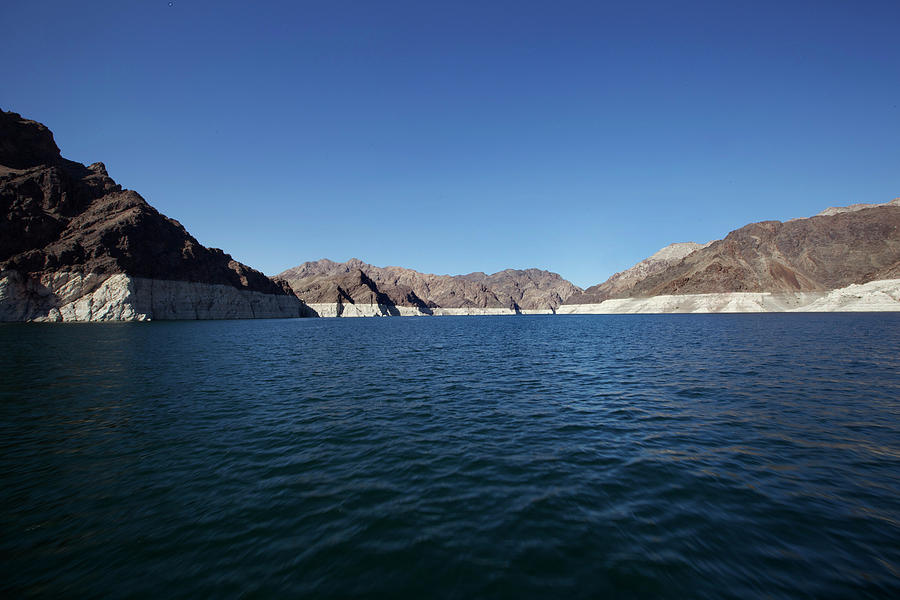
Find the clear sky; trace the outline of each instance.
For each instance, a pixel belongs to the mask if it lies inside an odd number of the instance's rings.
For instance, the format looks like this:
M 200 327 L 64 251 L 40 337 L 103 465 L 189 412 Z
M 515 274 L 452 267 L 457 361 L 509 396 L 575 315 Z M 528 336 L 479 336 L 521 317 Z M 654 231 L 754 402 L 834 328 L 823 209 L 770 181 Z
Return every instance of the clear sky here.
M 6 0 L 2 12 L 0 106 L 48 124 L 65 156 L 83 163 L 105 161 L 111 176 L 181 223 L 203 244 L 223 248 L 237 259 L 271 275 L 307 260 L 359 258 L 371 263 L 449 274 L 531 267 L 553 270 L 581 286 L 596 284 L 672 242 L 713 240 L 748 222 L 807 216 L 833 205 L 889 201 L 900 193 L 900 2 L 682 1 L 375 1 L 265 2 Z

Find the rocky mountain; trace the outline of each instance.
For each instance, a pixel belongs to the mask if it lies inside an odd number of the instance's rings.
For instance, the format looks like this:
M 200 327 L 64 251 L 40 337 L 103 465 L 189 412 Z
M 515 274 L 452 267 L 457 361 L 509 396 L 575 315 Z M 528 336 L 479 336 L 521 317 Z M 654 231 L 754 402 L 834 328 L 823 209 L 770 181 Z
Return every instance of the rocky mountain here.
M 637 284 L 650 276 L 661 272 L 676 264 L 688 255 L 699 249 L 704 248 L 712 243 L 700 244 L 692 242 L 683 242 L 670 244 L 626 270 L 615 274 L 601 284 L 589 287 L 582 292 L 571 296 L 567 300 L 567 304 L 577 304 L 598 303 L 613 297 L 626 297 Z
M 664 271 L 650 276 L 635 285 L 630 292 L 630 296 L 654 296 L 662 294 L 741 292 L 781 292 L 830 290 L 883 278 L 900 262 L 900 205 L 888 204 L 859 210 L 842 212 L 785 222 L 769 221 L 751 224 L 731 232 L 725 238 L 691 254 Z
M 221 250 L 202 246 L 178 222 L 159 213 L 136 192 L 124 189 L 110 178 L 102 162 L 87 166 L 62 158 L 49 128 L 14 113 L 0 111 L 0 208 L 5 216 L 0 223 L 0 320 L 138 320 L 156 318 L 238 318 L 299 316 L 304 308 L 288 286 L 238 262 Z
M 458 276 L 459 279 L 482 285 L 493 292 L 503 302 L 512 301 L 518 308 L 531 310 L 556 309 L 569 297 L 582 290 L 555 273 L 532 268 L 523 270 L 508 269 L 489 275 L 479 272 Z
M 900 277 L 900 199 L 883 204 L 858 204 L 843 208 L 830 208 L 815 216 L 783 222 L 767 221 L 751 224 L 731 232 L 723 239 L 712 242 L 703 247 L 683 246 L 667 260 L 653 262 L 653 257 L 568 300 L 569 305 L 595 304 L 614 299 L 630 299 L 674 297 L 664 305 L 673 309 L 688 306 L 688 300 L 676 298 L 691 295 L 732 294 L 778 294 L 778 298 L 770 302 L 771 298 L 752 302 L 769 310 L 785 307 L 798 310 L 804 302 L 818 301 L 828 292 L 872 282 L 894 280 Z M 886 286 L 868 286 L 890 296 L 877 304 L 895 309 L 895 285 L 891 283 Z M 736 297 L 723 297 L 715 302 L 727 307 Z M 626 306 L 639 312 L 642 307 L 633 302 Z M 693 306 L 711 308 L 702 302 L 691 300 Z
M 382 314 L 474 314 L 484 312 L 510 313 L 534 311 L 552 312 L 570 296 L 581 290 L 556 274 L 536 269 L 502 271 L 491 275 L 476 273 L 456 276 L 427 274 L 400 267 L 377 267 L 355 259 L 342 263 L 324 260 L 308 262 L 280 273 L 277 277 L 287 281 L 299 298 L 314 308 L 334 304 L 344 307 L 355 306 L 357 311 L 363 306 L 377 306 Z

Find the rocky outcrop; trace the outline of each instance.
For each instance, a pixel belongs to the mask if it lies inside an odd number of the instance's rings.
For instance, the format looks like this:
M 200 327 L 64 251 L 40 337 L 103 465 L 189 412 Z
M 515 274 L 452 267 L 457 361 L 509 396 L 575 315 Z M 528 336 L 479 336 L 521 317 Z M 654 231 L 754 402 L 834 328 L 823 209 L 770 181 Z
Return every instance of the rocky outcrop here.
M 801 312 L 867 312 L 900 311 L 900 278 L 896 279 L 877 280 L 859 284 L 854 284 L 824 293 L 813 301 L 805 304 L 795 310 Z
M 279 317 L 299 317 L 305 310 L 288 286 L 238 262 L 220 249 L 202 247 L 178 222 L 159 213 L 136 192 L 123 189 L 110 178 L 102 162 L 87 166 L 61 158 L 51 132 L 45 126 L 12 113 L 0 111 L 0 207 L 5 217 L 0 223 L 0 320 L 112 320 Z
M 54 140 L 52 132 L 44 125 L 35 121 L 25 119 L 17 114 L 0 110 L 0 169 L 24 169 L 45 164 L 53 164 L 61 160 L 60 151 Z
M 456 276 L 426 274 L 399 267 L 374 267 L 355 258 L 341 264 L 323 258 L 285 271 L 276 276 L 287 281 L 299 298 L 322 316 L 378 315 L 515 314 L 541 312 L 551 313 L 569 297 L 581 290 L 556 274 L 535 269 L 502 271 L 491 275 L 480 273 Z
M 16 271 L 0 271 L 0 321 L 38 321 L 61 322 L 110 321 L 137 321 L 175 319 L 210 319 L 277 318 L 303 316 L 315 316 L 307 309 L 298 307 L 297 298 L 286 294 L 278 295 L 238 289 L 227 285 L 133 277 L 123 273 L 108 275 L 95 273 L 61 272 L 26 278 Z

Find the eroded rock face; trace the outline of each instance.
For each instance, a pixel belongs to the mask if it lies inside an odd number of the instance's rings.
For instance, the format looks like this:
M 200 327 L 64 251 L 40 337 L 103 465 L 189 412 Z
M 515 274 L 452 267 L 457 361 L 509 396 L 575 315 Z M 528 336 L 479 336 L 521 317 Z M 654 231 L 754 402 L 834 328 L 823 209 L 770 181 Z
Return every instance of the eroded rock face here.
M 101 162 L 88 167 L 62 158 L 49 130 L 41 124 L 21 118 L 15 113 L 0 112 L 0 209 L 5 217 L 0 223 L 0 268 L 6 281 L 0 316 L 6 320 L 34 320 L 42 317 L 34 307 L 44 307 L 48 319 L 52 311 L 95 320 L 102 318 L 137 319 L 140 312 L 129 311 L 123 304 L 126 298 L 121 277 L 113 280 L 103 289 L 115 294 L 102 301 L 110 305 L 109 310 L 87 312 L 83 310 L 61 311 L 73 302 L 72 289 L 85 289 L 85 298 L 98 292 L 93 286 L 116 275 L 128 275 L 129 281 L 150 280 L 203 284 L 178 288 L 197 297 L 183 305 L 214 302 L 217 297 L 201 286 L 226 286 L 239 292 L 283 297 L 274 304 L 285 308 L 282 316 L 299 316 L 304 308 L 288 286 L 240 263 L 221 250 L 202 246 L 176 221 L 159 213 L 134 191 L 124 190 L 110 178 Z M 242 310 L 211 307 L 204 311 L 150 311 L 145 318 L 196 318 L 197 314 L 252 318 L 254 314 L 250 309 Z M 40 292 L 42 300 L 36 303 L 33 293 Z M 74 288 L 65 281 L 81 281 Z M 249 295 L 247 306 L 254 306 Z
M 690 294 L 822 292 L 874 281 L 900 278 L 900 202 L 893 201 L 885 204 L 855 205 L 845 208 L 831 208 L 813 217 L 782 222 L 768 221 L 751 224 L 729 233 L 726 237 L 671 260 L 637 272 L 638 268 L 648 260 L 598 286 L 594 286 L 566 301 L 569 305 L 598 303 L 608 299 L 638 298 Z M 634 276 L 623 286 L 623 274 Z
M 495 309 L 500 309 L 504 314 L 538 310 L 552 312 L 570 296 L 581 290 L 556 274 L 535 269 L 502 271 L 491 275 L 480 273 L 456 276 L 426 274 L 399 267 L 374 267 L 355 258 L 341 264 L 323 258 L 288 270 L 276 276 L 287 280 L 299 298 L 310 305 L 323 305 L 331 303 L 354 304 L 414 309 L 420 314 L 450 314 L 441 309 L 459 309 L 459 314 L 494 314 Z M 397 310 L 388 314 L 408 312 Z
M 856 283 L 864 283 L 880 277 L 879 273 L 890 269 L 900 261 L 900 206 L 887 205 L 860 210 L 785 222 L 771 221 L 752 224 L 732 232 L 725 238 L 684 258 L 680 263 L 637 284 L 631 292 L 631 296 L 652 296 L 664 294 L 743 292 L 818 291 L 837 289 Z
M 640 297 L 609 299 L 600 303 L 563 305 L 558 312 L 562 314 L 716 313 L 793 312 L 865 312 L 900 311 L 900 279 L 872 281 L 862 284 L 855 284 L 829 291 L 785 292 L 743 292 L 661 295 L 650 297 Z
M 460 279 L 480 284 L 489 289 L 504 303 L 512 302 L 519 311 L 554 311 L 570 297 L 582 290 L 555 273 L 532 268 L 523 270 L 507 269 L 490 275 L 480 272 L 459 276 Z
M 643 260 L 626 270 L 613 275 L 604 283 L 585 289 L 582 293 L 574 294 L 567 299 L 567 304 L 585 304 L 598 303 L 612 297 L 627 297 L 636 285 L 650 276 L 661 272 L 678 263 L 688 255 L 698 250 L 709 246 L 712 242 L 702 244 L 690 242 L 672 244 L 663 248 L 648 258 Z
M 112 274 L 65 272 L 48 273 L 37 276 L 24 276 L 18 271 L 9 270 L 0 272 L 0 321 L 141 321 L 150 319 L 150 315 L 138 312 L 134 305 L 134 287 L 132 278 L 124 274 Z
M 60 272 L 25 278 L 17 271 L 0 271 L 0 321 L 40 321 L 63 322 L 116 321 L 142 321 L 154 319 L 210 319 L 277 318 L 315 315 L 305 307 L 299 307 L 295 297 L 242 290 L 226 285 L 142 278 L 121 273 L 110 275 L 95 273 Z

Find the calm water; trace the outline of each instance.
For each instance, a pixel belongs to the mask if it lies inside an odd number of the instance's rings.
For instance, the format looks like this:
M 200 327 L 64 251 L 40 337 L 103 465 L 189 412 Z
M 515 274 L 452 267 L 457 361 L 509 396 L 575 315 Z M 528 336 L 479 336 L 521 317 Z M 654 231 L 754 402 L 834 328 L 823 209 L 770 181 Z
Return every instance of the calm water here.
M 1 325 L 0 333 L 0 596 L 280 597 L 716 597 L 899 597 L 900 581 L 900 315 L 568 316 L 251 321 L 89 325 Z

